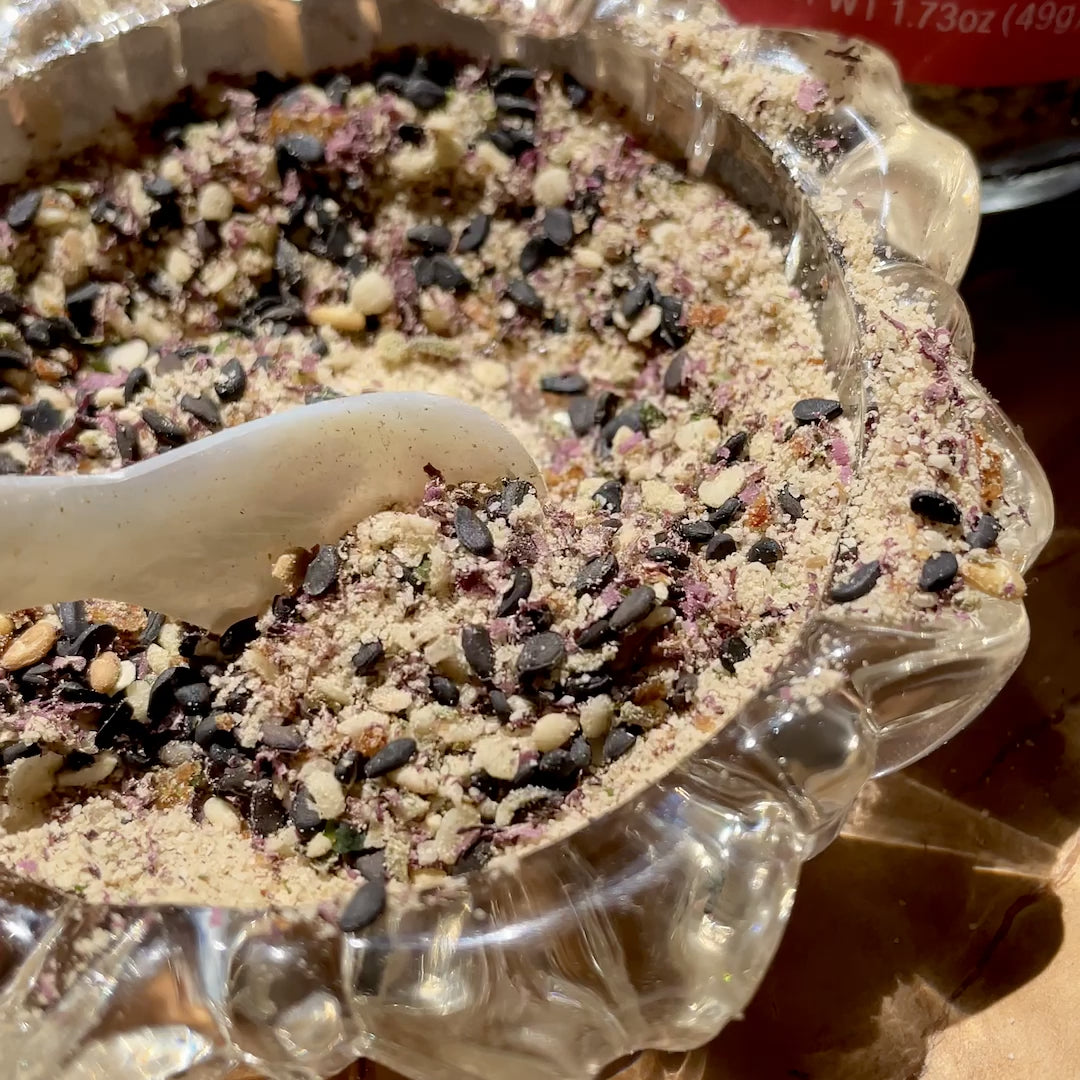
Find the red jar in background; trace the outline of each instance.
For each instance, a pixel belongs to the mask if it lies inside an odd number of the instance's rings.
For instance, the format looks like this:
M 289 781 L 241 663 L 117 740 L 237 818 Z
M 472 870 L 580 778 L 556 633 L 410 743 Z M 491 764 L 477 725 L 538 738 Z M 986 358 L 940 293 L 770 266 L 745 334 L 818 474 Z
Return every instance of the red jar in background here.
M 871 40 L 886 48 L 897 59 L 916 107 L 929 119 L 965 139 L 980 161 L 984 178 L 983 211 L 991 212 L 1034 203 L 1080 188 L 1080 0 L 783 0 L 722 0 L 722 5 L 735 20 L 769 25 L 824 29 Z

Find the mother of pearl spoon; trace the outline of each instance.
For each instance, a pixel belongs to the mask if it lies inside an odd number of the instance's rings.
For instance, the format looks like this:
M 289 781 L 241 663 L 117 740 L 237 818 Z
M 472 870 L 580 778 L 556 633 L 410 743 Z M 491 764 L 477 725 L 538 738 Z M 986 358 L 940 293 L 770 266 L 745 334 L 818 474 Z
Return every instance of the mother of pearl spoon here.
M 423 393 L 389 392 L 329 400 L 247 423 L 108 474 L 0 478 L 0 612 L 92 597 L 140 605 L 216 631 L 266 608 L 281 585 L 270 575 L 275 558 L 287 550 L 333 542 L 368 515 L 394 506 L 411 507 L 421 500 L 433 468 L 448 482 L 493 482 L 506 477 L 526 478 L 542 491 L 542 479 L 528 452 L 506 428 L 481 410 L 450 398 Z

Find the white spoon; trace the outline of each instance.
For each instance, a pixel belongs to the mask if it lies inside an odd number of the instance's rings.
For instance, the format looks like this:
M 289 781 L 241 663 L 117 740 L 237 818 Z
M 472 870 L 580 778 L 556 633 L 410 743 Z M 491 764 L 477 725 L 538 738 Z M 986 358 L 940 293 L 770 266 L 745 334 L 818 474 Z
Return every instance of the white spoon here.
M 109 474 L 0 478 L 0 612 L 92 597 L 140 605 L 216 631 L 264 609 L 281 588 L 269 573 L 277 556 L 290 549 L 335 541 L 367 515 L 390 507 L 416 505 L 430 479 L 424 466 L 434 467 L 448 483 L 519 477 L 544 490 L 536 464 L 514 435 L 480 409 L 437 395 L 401 392 L 368 394 L 318 403 L 247 423 Z

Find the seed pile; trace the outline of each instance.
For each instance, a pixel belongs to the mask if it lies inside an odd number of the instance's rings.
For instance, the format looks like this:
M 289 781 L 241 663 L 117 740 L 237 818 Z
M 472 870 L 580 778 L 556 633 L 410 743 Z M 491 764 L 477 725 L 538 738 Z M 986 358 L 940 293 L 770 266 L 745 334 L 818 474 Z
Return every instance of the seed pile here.
M 855 442 L 827 371 L 811 309 L 783 277 L 783 255 L 734 201 L 651 156 L 574 80 L 516 68 L 487 70 L 419 57 L 355 82 L 340 74 L 321 86 L 221 89 L 156 126 L 157 148 L 133 166 L 95 163 L 10 200 L 1 236 L 0 467 L 5 473 L 111 469 L 266 413 L 335 395 L 383 388 L 436 390 L 477 404 L 515 429 L 546 473 L 548 500 L 514 477 L 496 489 L 449 488 L 433 476 L 422 504 L 377 515 L 318 552 L 284 552 L 274 569 L 282 590 L 270 611 L 217 635 L 98 599 L 0 617 L 5 828 L 0 859 L 26 875 L 100 899 L 256 903 L 349 898 L 341 925 L 358 930 L 380 914 L 390 890 L 436 883 L 562 834 L 620 801 L 724 724 L 785 656 L 807 615 L 824 599 L 851 605 L 907 573 L 888 544 L 841 544 Z M 945 489 L 909 491 L 912 530 L 936 530 L 942 542 L 889 598 L 898 614 L 970 604 L 959 567 L 998 539 L 995 497 L 980 497 L 976 515 Z M 844 570 L 829 584 L 838 542 Z

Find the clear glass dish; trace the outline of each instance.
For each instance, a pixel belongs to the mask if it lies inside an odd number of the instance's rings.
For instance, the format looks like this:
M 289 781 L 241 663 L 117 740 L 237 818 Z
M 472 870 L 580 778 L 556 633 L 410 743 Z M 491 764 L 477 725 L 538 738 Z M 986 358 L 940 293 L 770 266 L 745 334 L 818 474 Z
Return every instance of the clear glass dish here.
M 525 857 L 515 874 L 474 874 L 460 890 L 394 913 L 366 934 L 344 939 L 330 923 L 288 912 L 93 906 L 12 877 L 0 879 L 0 1075 L 27 1080 L 219 1080 L 252 1071 L 275 1080 L 325 1077 L 364 1056 L 420 1080 L 573 1080 L 593 1075 L 639 1049 L 685 1050 L 710 1040 L 749 1000 L 773 955 L 790 909 L 801 863 L 834 837 L 865 780 L 913 761 L 952 735 L 984 707 L 1016 667 L 1028 642 L 1027 619 L 1019 600 L 990 599 L 974 618 L 892 626 L 817 614 L 777 676 L 710 742 L 631 802 L 558 843 Z M 735 190 L 788 247 L 790 277 L 816 301 L 828 355 L 850 416 L 864 421 L 869 371 L 859 337 L 866 276 L 888 286 L 894 304 L 949 330 L 951 376 L 986 409 L 983 424 L 1000 455 L 1005 497 L 1026 508 L 1027 520 L 1006 537 L 1020 570 L 1030 566 L 1052 529 L 1052 504 L 1044 475 L 1020 436 L 970 376 L 972 341 L 967 315 L 954 287 L 972 251 L 980 208 L 976 168 L 962 145 L 912 115 L 895 70 L 882 53 L 822 35 L 721 26 L 708 0 L 455 0 L 469 15 L 428 0 L 196 0 L 188 2 L 44 2 L 12 7 L 0 26 L 0 182 L 15 182 L 36 164 L 94 142 L 121 116 L 136 116 L 213 73 L 302 75 L 405 46 L 440 48 L 563 69 L 627 106 L 659 147 Z M 731 73 L 742 66 L 808 85 L 833 104 L 786 128 L 729 92 Z M 836 232 L 853 206 L 871 233 L 875 255 L 856 275 Z

